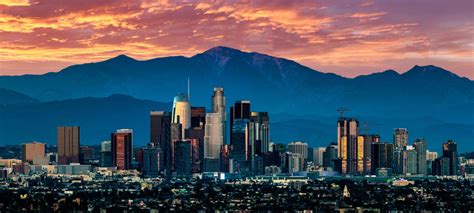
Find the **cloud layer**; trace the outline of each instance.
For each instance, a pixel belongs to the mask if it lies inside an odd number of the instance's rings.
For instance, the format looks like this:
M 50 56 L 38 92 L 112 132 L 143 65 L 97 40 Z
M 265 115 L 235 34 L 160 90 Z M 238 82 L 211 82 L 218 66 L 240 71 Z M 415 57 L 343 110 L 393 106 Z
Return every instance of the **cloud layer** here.
M 57 71 L 67 65 L 102 60 L 121 54 L 126 54 L 138 59 L 146 59 L 174 55 L 190 56 L 215 46 L 222 45 L 292 59 L 315 69 L 351 77 L 362 74 L 390 69 L 405 71 L 414 65 L 434 64 L 456 72 L 460 75 L 474 79 L 474 27 L 473 2 L 466 0 L 454 1 L 293 1 L 191 1 L 179 2 L 175 1 L 81 0 L 0 0 L 0 75 L 13 75 Z

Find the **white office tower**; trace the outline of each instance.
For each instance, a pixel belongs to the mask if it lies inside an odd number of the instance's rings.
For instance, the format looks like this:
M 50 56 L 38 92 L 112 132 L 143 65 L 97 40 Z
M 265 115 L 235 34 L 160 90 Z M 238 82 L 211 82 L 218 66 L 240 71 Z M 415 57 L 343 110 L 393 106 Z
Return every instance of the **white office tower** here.
M 301 154 L 299 155 L 305 159 L 307 159 L 308 155 L 308 147 L 307 143 L 299 142 L 292 142 L 288 144 L 288 151 L 292 153 Z
M 219 113 L 206 113 L 206 120 L 204 140 L 204 171 L 209 172 L 216 172 L 220 171 L 220 151 L 223 144 L 223 128 L 221 114 Z
M 191 107 L 189 101 L 188 95 L 182 93 L 174 97 L 172 113 L 172 123 L 175 124 L 179 123 L 182 124 L 182 136 L 184 139 L 185 135 L 185 131 L 191 127 Z
M 224 94 L 224 89 L 221 87 L 215 87 L 214 90 L 212 98 L 212 112 L 214 113 L 218 113 L 221 115 L 222 129 L 223 140 L 225 141 L 226 139 L 226 100 Z
M 313 149 L 313 161 L 314 165 L 323 167 L 323 155 L 326 149 L 326 147 L 318 147 Z

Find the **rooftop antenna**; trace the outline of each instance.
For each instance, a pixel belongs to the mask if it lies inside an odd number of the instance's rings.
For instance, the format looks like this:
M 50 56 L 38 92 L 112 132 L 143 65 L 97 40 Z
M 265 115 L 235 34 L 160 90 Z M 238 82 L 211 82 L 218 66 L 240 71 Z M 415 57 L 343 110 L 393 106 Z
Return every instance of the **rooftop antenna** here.
M 367 122 L 364 123 L 365 131 L 365 133 L 367 136 L 370 128 L 369 127 L 369 123 Z
M 341 113 L 340 114 L 340 119 L 344 118 L 343 117 L 344 112 L 348 111 L 350 110 L 344 107 L 341 107 L 337 109 L 337 112 Z

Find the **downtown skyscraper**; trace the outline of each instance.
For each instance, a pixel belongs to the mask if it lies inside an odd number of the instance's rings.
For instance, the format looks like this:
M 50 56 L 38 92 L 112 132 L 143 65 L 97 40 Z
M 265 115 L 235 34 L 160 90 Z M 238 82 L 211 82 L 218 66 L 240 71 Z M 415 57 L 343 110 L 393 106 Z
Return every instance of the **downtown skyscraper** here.
M 215 172 L 220 171 L 220 152 L 223 145 L 224 138 L 223 137 L 223 132 L 222 113 L 206 113 L 206 121 L 204 141 L 204 171 L 209 172 Z
M 77 126 L 62 126 L 57 129 L 57 133 L 58 145 L 57 143 L 58 151 L 58 164 L 80 163 L 79 153 L 80 145 L 80 128 Z
M 425 139 L 421 138 L 415 140 L 414 145 L 417 155 L 417 174 L 419 174 L 425 176 L 427 175 L 427 145 Z
M 377 174 L 377 170 L 381 169 L 385 169 L 392 170 L 393 160 L 394 145 L 390 143 L 373 143 L 372 146 L 372 164 L 371 168 L 373 174 Z
M 132 141 L 132 135 L 133 131 L 129 129 L 120 129 L 111 134 L 111 142 L 112 158 L 112 162 L 113 166 L 117 167 L 118 170 L 127 170 L 132 168 L 132 146 L 133 148 Z
M 446 141 L 448 142 L 443 143 L 442 148 L 442 156 L 437 159 L 433 162 L 433 172 L 435 175 L 439 175 L 448 176 L 457 175 L 459 172 L 459 166 L 457 150 L 457 145 L 454 141 L 450 140 Z
M 167 175 L 171 172 L 172 152 L 171 129 L 171 123 L 172 117 L 171 113 L 162 111 L 150 111 L 150 144 L 153 144 L 153 147 L 158 147 L 162 155 L 158 157 L 161 162 L 159 162 L 161 172 L 162 171 L 165 171 L 165 175 Z
M 251 114 L 250 101 L 246 100 L 240 100 L 235 102 L 234 106 L 230 110 L 231 115 L 230 116 L 231 127 L 230 136 L 230 144 L 232 147 L 230 163 L 230 167 L 234 169 L 239 172 L 249 172 L 249 167 L 248 163 L 250 150 L 249 149 L 249 127 L 248 127 Z
M 222 129 L 223 143 L 225 144 L 226 139 L 227 141 L 226 134 L 226 123 L 227 119 L 226 106 L 226 99 L 224 93 L 224 89 L 221 87 L 216 87 L 213 92 L 212 101 L 212 112 L 215 113 L 219 113 L 221 117 Z
M 404 161 L 403 157 L 404 147 L 408 145 L 408 130 L 405 128 L 395 128 L 393 134 L 394 154 L 394 161 L 393 172 L 396 174 L 403 174 L 404 172 L 404 168 L 403 161 Z
M 182 125 L 181 133 L 182 137 L 185 137 L 186 133 L 186 129 L 187 131 L 191 126 L 191 107 L 188 94 L 182 93 L 174 97 L 172 112 L 172 123 L 174 124 L 178 124 L 178 123 Z
M 358 138 L 359 134 L 359 121 L 355 119 L 340 118 L 337 123 L 337 129 L 338 151 L 338 156 L 341 160 L 341 172 L 344 174 L 354 174 L 358 172 L 358 152 L 363 152 L 363 145 L 358 145 L 360 142 Z
M 32 142 L 30 143 L 25 143 L 21 145 L 22 149 L 22 162 L 28 162 L 32 164 L 36 164 L 41 161 L 42 161 L 42 158 L 45 158 L 45 145 L 44 143 L 36 142 Z
M 402 149 L 403 147 L 408 145 L 408 130 L 405 128 L 398 128 L 394 129 L 393 138 L 393 142 L 396 150 L 398 148 Z

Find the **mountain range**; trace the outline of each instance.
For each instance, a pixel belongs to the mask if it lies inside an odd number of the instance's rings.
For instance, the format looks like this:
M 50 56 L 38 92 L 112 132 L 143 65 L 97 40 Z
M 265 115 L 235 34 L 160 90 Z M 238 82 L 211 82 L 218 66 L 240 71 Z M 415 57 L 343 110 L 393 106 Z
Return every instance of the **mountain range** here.
M 272 139 L 276 142 L 288 142 L 292 140 L 304 140 L 315 146 L 325 145 L 335 138 L 335 124 L 339 115 L 335 110 L 343 106 L 349 109 L 343 116 L 360 118 L 362 132 L 381 133 L 382 140 L 391 142 L 391 132 L 398 127 L 409 127 L 411 141 L 418 137 L 425 137 L 431 149 L 439 149 L 441 143 L 448 139 L 455 139 L 462 148 L 473 150 L 474 122 L 474 82 L 436 66 L 415 66 L 402 74 L 392 70 L 351 78 L 346 78 L 335 74 L 319 72 L 290 60 L 253 52 L 246 52 L 226 47 L 216 47 L 191 57 L 175 56 L 141 61 L 122 55 L 102 62 L 73 65 L 62 70 L 41 75 L 0 76 L 0 108 L 1 124 L 0 137 L 4 139 L 0 143 L 19 143 L 31 140 L 43 140 L 50 143 L 55 142 L 55 126 L 75 123 L 81 126 L 83 135 L 95 143 L 116 128 L 126 128 L 127 123 L 143 136 L 136 137 L 136 143 L 143 144 L 147 141 L 148 111 L 152 109 L 169 110 L 173 96 L 187 90 L 187 78 L 191 83 L 191 102 L 193 106 L 204 106 L 209 110 L 213 86 L 224 86 L 228 108 L 235 100 L 246 99 L 251 101 L 253 111 L 269 111 L 272 125 Z M 126 121 L 113 120 L 120 116 Z

